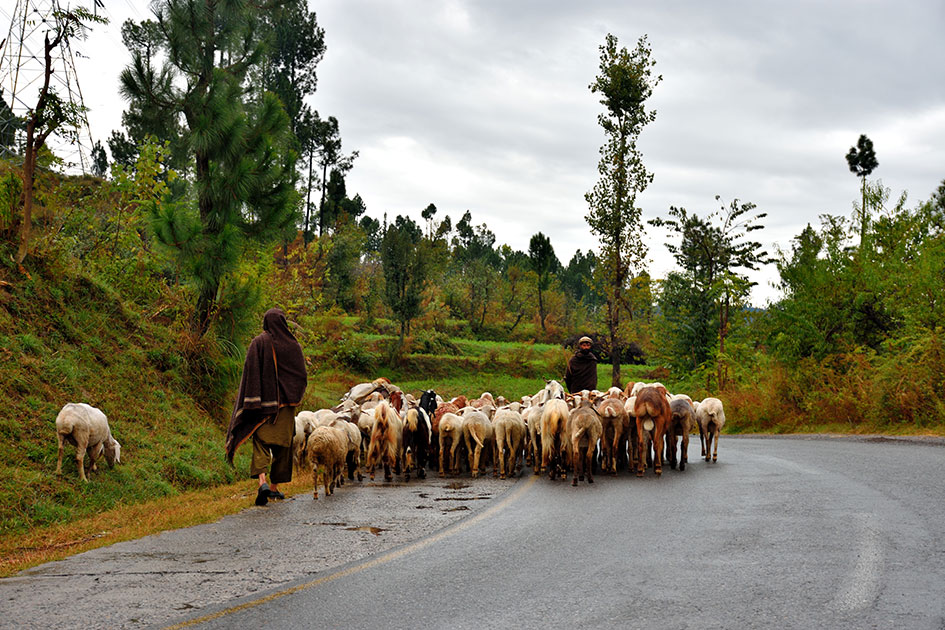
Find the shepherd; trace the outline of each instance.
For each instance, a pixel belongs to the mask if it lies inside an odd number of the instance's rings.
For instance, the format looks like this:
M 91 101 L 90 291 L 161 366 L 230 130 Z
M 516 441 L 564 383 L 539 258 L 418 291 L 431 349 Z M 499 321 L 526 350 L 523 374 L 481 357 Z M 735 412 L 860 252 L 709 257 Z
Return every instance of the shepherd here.
M 273 308 L 264 313 L 263 332 L 252 340 L 247 351 L 240 384 L 226 438 L 226 460 L 232 465 L 236 449 L 251 437 L 253 448 L 250 477 L 259 481 L 255 505 L 264 506 L 271 499 L 285 499 L 284 494 L 278 490 L 278 484 L 291 482 L 293 461 L 291 445 L 295 430 L 294 417 L 307 385 L 307 370 L 301 346 L 289 329 L 285 313 L 280 308 Z M 269 484 L 266 476 L 269 470 Z
M 598 359 L 591 350 L 592 344 L 592 339 L 584 335 L 578 342 L 578 349 L 568 362 L 564 379 L 569 392 L 573 394 L 585 390 L 591 391 L 597 389 L 597 383 L 598 379 L 597 368 Z

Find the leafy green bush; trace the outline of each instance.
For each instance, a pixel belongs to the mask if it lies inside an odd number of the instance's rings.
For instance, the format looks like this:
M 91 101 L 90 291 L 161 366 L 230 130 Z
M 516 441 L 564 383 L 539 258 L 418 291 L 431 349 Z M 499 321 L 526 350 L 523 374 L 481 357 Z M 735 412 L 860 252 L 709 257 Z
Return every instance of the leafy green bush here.
M 433 330 L 422 330 L 412 338 L 410 346 L 411 352 L 416 353 L 439 355 L 447 355 L 456 356 L 461 354 L 460 348 L 444 333 Z
M 345 333 L 336 344 L 331 356 L 334 361 L 341 366 L 360 373 L 370 373 L 378 368 L 379 360 L 377 355 L 369 350 L 367 346 L 353 336 Z

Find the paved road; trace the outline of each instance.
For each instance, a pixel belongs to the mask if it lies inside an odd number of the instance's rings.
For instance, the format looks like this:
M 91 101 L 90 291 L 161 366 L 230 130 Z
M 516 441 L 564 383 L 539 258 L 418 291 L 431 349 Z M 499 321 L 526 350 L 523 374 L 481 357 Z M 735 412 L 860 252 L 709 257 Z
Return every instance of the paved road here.
M 723 437 L 718 465 L 699 461 L 697 440 L 691 446 L 692 460 L 686 473 L 667 470 L 661 478 L 601 478 L 592 486 L 525 478 L 479 502 L 470 517 L 406 544 L 275 586 L 261 585 L 255 594 L 162 617 L 200 628 L 266 627 L 413 628 L 547 627 L 640 628 L 945 628 L 945 449 L 941 445 L 838 439 L 768 439 Z M 469 480 L 468 493 L 494 481 Z M 10 604 L 0 580 L 0 611 Z M 207 576 L 199 588 L 212 588 L 217 578 Z M 220 561 L 210 548 L 208 560 Z

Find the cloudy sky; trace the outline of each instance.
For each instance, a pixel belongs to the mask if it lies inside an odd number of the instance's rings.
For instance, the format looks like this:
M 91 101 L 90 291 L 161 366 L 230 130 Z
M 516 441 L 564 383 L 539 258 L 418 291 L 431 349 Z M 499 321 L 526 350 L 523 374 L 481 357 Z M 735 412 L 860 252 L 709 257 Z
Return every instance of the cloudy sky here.
M 420 212 L 431 202 L 455 221 L 470 209 L 475 224 L 486 223 L 500 242 L 525 251 L 533 233 L 546 233 L 564 265 L 576 251 L 597 248 L 587 226 L 584 194 L 594 187 L 603 135 L 596 121 L 602 106 L 588 88 L 598 71 L 599 47 L 610 32 L 629 50 L 646 33 L 662 79 L 649 104 L 658 111 L 657 120 L 642 131 L 640 148 L 655 182 L 638 200 L 646 219 L 664 215 L 675 205 L 703 215 L 736 198 L 753 203 L 767 215 L 761 238 L 770 248 L 787 246 L 808 222 L 818 226 L 821 213 L 850 215 L 860 186 L 843 158 L 862 132 L 873 140 L 880 167 L 872 174 L 898 195 L 908 190 L 911 205 L 929 197 L 945 176 L 945 4 L 941 0 L 768 2 L 508 0 L 485 1 L 327 0 L 310 3 L 326 33 L 327 54 L 318 69 L 319 85 L 313 104 L 322 115 L 338 117 L 345 150 L 361 153 L 347 179 L 349 194 L 360 193 L 371 216 L 406 214 L 420 222 Z M 150 17 L 146 3 L 135 0 L 105 0 L 112 24 L 96 29 L 80 49 L 89 57 L 79 67 L 94 137 L 103 139 L 118 125 L 123 104 L 117 93 L 117 75 L 127 58 L 118 34 L 122 20 Z M 673 267 L 662 231 L 646 227 L 651 273 L 659 278 Z M 777 296 L 774 268 L 757 275 L 753 301 L 759 305 Z

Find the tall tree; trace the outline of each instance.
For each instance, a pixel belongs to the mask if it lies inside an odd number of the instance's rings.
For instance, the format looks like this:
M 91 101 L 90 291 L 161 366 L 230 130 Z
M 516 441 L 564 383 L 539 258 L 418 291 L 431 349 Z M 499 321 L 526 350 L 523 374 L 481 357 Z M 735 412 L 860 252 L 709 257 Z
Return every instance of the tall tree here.
M 711 343 L 718 339 L 718 353 L 724 355 L 733 309 L 739 306 L 753 284 L 745 274 L 773 261 L 760 242 L 748 238 L 748 234 L 764 228 L 759 222 L 767 213 L 756 213 L 754 204 L 734 199 L 729 205 L 709 214 L 705 220 L 683 208 L 671 207 L 668 219 L 654 219 L 650 224 L 668 227 L 682 238 L 679 244 L 667 243 L 667 247 L 683 270 L 672 286 L 684 287 L 688 284 L 691 306 L 687 314 L 691 318 L 688 327 L 694 344 L 706 344 L 689 349 L 696 365 L 708 357 Z M 726 376 L 724 368 L 720 363 L 718 377 L 720 387 L 724 387 Z M 707 309 L 706 305 L 714 305 L 714 314 Z M 662 303 L 670 308 L 668 299 Z M 674 299 L 678 300 L 682 297 L 677 294 Z
M 548 237 L 540 232 L 531 237 L 528 255 L 531 268 L 537 275 L 537 285 L 540 323 L 542 330 L 546 330 L 545 322 L 547 314 L 544 301 L 544 294 L 549 288 L 552 276 L 561 266 Z
M 50 135 L 57 132 L 72 140 L 77 142 L 77 131 L 84 114 L 83 106 L 62 100 L 51 86 L 51 78 L 56 68 L 51 54 L 64 42 L 84 38 L 91 22 L 105 24 L 107 20 L 80 7 L 72 10 L 54 10 L 50 28 L 44 35 L 43 54 L 44 66 L 43 81 L 35 104 L 27 114 L 25 127 L 26 137 L 23 167 L 23 212 L 20 219 L 19 232 L 20 241 L 16 256 L 16 263 L 22 263 L 29 251 L 31 235 L 35 172 L 39 153 Z
M 131 169 L 138 158 L 138 147 L 150 136 L 169 143 L 170 153 L 166 158 L 167 167 L 183 174 L 191 167 L 191 153 L 184 136 L 180 112 L 168 107 L 158 99 L 131 99 L 121 118 L 123 130 L 113 130 L 107 142 L 114 162 Z M 139 23 L 129 19 L 124 22 L 121 29 L 122 42 L 132 54 L 135 74 L 146 78 L 144 84 L 160 86 L 162 90 L 169 89 L 170 76 L 158 62 L 165 36 L 155 20 L 144 20 Z
M 159 68 L 152 68 L 140 50 L 132 50 L 132 63 L 120 76 L 122 93 L 145 113 L 157 110 L 172 112 L 182 120 L 182 135 L 194 165 L 192 203 L 188 201 L 156 208 L 152 222 L 160 241 L 174 249 L 197 286 L 194 326 L 199 335 L 207 332 L 215 312 L 221 286 L 235 268 L 246 240 L 269 242 L 295 223 L 295 160 L 289 122 L 278 99 L 270 93 L 261 94 L 247 86 L 249 71 L 259 63 L 264 49 L 257 30 L 261 8 L 241 0 L 158 0 L 153 6 L 163 59 Z
M 304 137 L 309 146 L 305 150 L 309 151 L 310 160 L 315 160 L 322 170 L 321 179 L 322 183 L 321 200 L 318 205 L 318 235 L 322 236 L 328 224 L 324 215 L 326 198 L 328 194 L 329 171 L 337 171 L 342 177 L 348 173 L 354 165 L 354 161 L 358 156 L 358 151 L 353 151 L 346 156 L 341 150 L 341 134 L 338 130 L 338 119 L 330 115 L 327 120 L 320 120 L 318 112 L 314 112 L 310 128 L 306 132 L 312 135 Z M 311 182 L 311 161 L 309 167 L 309 179 Z
M 409 322 L 421 313 L 422 293 L 426 278 L 427 270 L 420 245 L 422 231 L 411 218 L 398 215 L 394 223 L 387 227 L 381 245 L 381 257 L 385 282 L 385 300 L 400 323 L 400 341 L 409 333 Z
M 601 254 L 598 266 L 607 307 L 606 317 L 612 361 L 612 385 L 620 386 L 620 365 L 621 349 L 624 344 L 620 331 L 621 313 L 628 310 L 627 290 L 630 281 L 643 266 L 647 254 L 642 239 L 641 209 L 636 206 L 636 199 L 652 181 L 653 177 L 646 169 L 637 143 L 640 134 L 645 125 L 655 120 L 656 112 L 646 110 L 646 102 L 662 77 L 652 75 L 655 64 L 646 35 L 640 37 L 632 54 L 625 48 L 618 49 L 618 39 L 609 33 L 600 49 L 600 72 L 590 87 L 591 92 L 599 94 L 606 110 L 597 117 L 606 139 L 600 150 L 599 179 L 593 190 L 585 195 L 589 208 L 586 220 L 601 243 Z
M 104 177 L 108 169 L 108 160 L 104 148 L 100 142 L 96 141 L 93 146 L 91 151 L 92 169 L 93 174 L 99 177 Z
M 431 202 L 421 213 L 422 218 L 427 221 L 428 231 L 428 237 L 431 241 L 434 237 L 433 230 L 433 219 L 437 211 L 436 206 Z
M 861 179 L 862 205 L 860 211 L 860 228 L 861 244 L 865 242 L 868 226 L 868 217 L 866 179 L 878 165 L 872 141 L 865 134 L 861 134 L 855 147 L 851 147 L 846 155 L 846 161 L 851 172 Z
M 315 12 L 309 12 L 307 0 L 287 0 L 282 4 L 270 11 L 263 12 L 261 23 L 262 37 L 267 41 L 267 49 L 258 68 L 258 76 L 263 88 L 276 94 L 281 101 L 289 117 L 293 133 L 298 134 L 298 125 L 304 121 L 301 115 L 306 97 L 315 94 L 317 86 L 317 67 L 326 52 L 324 29 L 319 26 Z

